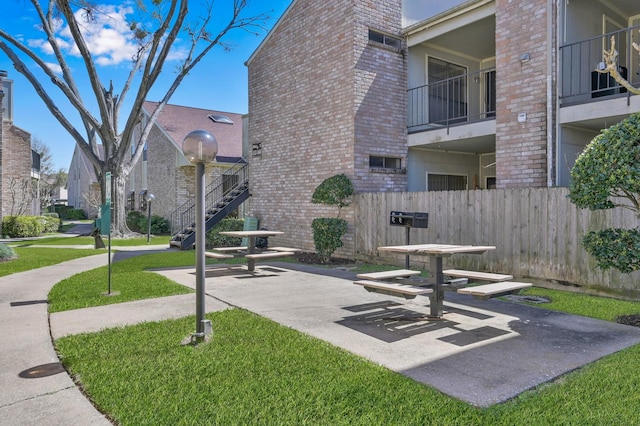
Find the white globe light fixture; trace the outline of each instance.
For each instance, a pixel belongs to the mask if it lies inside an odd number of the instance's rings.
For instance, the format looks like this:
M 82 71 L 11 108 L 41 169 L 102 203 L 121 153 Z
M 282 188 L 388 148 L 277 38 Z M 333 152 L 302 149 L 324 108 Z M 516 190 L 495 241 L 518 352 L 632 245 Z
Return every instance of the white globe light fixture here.
M 185 138 L 182 145 L 183 152 L 187 160 L 193 164 L 203 163 L 204 164 L 213 162 L 217 154 L 218 146 L 216 138 L 208 132 L 203 130 L 196 130 L 189 133 Z
M 189 133 L 184 140 L 182 146 L 183 153 L 188 161 L 196 166 L 195 178 L 196 182 L 196 241 L 195 245 L 196 253 L 196 331 L 191 337 L 191 343 L 201 343 L 211 331 L 211 325 L 209 321 L 204 320 L 205 304 L 204 298 L 205 264 L 205 196 L 204 192 L 205 184 L 205 164 L 213 162 L 217 156 L 218 145 L 215 137 L 205 130 L 196 130 Z

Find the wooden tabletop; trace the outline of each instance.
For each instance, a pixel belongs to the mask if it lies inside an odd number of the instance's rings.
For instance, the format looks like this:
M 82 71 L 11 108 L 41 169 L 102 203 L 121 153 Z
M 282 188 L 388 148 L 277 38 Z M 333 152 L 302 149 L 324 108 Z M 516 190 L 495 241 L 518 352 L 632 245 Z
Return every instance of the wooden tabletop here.
M 218 233 L 221 235 L 236 237 L 266 237 L 280 235 L 284 233 L 279 231 L 257 230 L 251 231 L 223 231 Z
M 388 246 L 378 247 L 378 251 L 383 251 L 400 253 L 426 255 L 438 255 L 442 256 L 451 255 L 457 253 L 483 253 L 489 250 L 496 250 L 495 246 L 456 245 L 442 244 L 414 244 L 412 245 Z

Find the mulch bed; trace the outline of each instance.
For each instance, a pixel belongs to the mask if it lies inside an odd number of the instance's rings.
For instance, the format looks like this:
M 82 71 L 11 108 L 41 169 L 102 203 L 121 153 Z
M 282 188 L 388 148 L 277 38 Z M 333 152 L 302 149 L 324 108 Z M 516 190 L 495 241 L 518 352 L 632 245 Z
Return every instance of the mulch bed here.
M 622 324 L 629 325 L 637 327 L 640 327 L 640 314 L 635 314 L 631 315 L 626 315 L 620 316 L 616 318 L 616 322 Z
M 355 261 L 348 259 L 334 258 L 333 256 L 329 261 L 325 261 L 319 257 L 316 253 L 306 252 L 300 252 L 296 254 L 296 260 L 301 263 L 306 264 L 313 264 L 332 265 L 337 266 L 355 264 Z

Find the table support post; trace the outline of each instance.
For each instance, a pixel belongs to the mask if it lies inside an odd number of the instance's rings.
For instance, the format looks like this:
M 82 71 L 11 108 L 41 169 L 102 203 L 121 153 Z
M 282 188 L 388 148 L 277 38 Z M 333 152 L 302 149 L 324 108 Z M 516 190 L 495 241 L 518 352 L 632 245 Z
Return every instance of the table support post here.
M 410 228 L 408 227 L 406 227 L 406 245 L 410 245 Z M 408 253 L 405 257 L 405 267 L 406 269 L 410 269 L 410 256 Z
M 444 292 L 443 287 L 443 261 L 441 256 L 431 256 L 430 259 L 430 270 L 429 268 L 430 283 L 434 285 L 434 291 L 430 295 L 430 316 L 441 318 L 443 315 Z
M 256 238 L 249 236 L 248 239 L 247 254 L 251 254 L 255 253 Z M 247 270 L 250 271 L 254 271 L 255 269 L 256 260 L 254 259 L 247 258 Z

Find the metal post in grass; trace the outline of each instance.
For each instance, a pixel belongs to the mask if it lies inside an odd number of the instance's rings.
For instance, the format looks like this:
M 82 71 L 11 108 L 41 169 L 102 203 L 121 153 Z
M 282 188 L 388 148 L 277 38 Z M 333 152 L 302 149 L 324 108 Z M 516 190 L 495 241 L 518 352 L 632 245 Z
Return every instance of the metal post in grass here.
M 150 241 L 151 225 L 151 206 L 152 202 L 155 198 L 155 196 L 147 191 L 146 199 L 147 203 L 148 216 L 147 214 L 147 243 L 151 242 Z
M 195 251 L 196 257 L 196 331 L 191 337 L 191 343 L 201 343 L 211 331 L 211 324 L 204 319 L 205 305 L 204 292 L 205 272 L 205 196 L 204 192 L 205 182 L 205 165 L 214 161 L 218 150 L 218 145 L 214 136 L 203 130 L 195 130 L 188 134 L 183 141 L 182 150 L 187 160 L 196 166 L 195 176 L 196 188 L 196 219 L 195 223 L 196 235 Z

